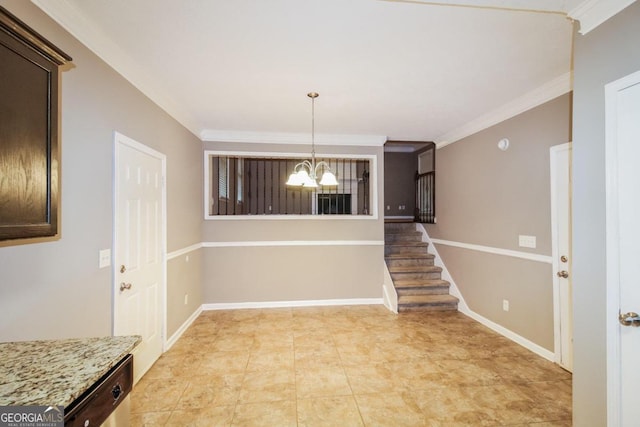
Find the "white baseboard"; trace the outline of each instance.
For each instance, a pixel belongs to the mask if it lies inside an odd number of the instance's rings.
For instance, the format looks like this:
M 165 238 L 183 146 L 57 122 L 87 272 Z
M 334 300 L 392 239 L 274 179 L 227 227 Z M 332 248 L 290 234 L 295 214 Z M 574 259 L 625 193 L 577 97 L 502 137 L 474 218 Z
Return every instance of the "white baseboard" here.
M 201 313 L 203 310 L 201 305 L 192 314 L 165 343 L 164 348 L 165 352 L 169 350 L 178 340 L 182 335 Z
M 360 298 L 358 299 L 340 299 L 318 300 L 283 301 L 252 302 L 236 303 L 211 303 L 202 305 L 202 310 L 206 311 L 215 310 L 247 309 L 252 308 L 272 308 L 295 307 L 330 306 L 357 305 L 383 305 L 383 298 Z
M 449 293 L 459 299 L 458 306 L 459 311 L 463 312 L 470 311 L 467 304 L 455 281 L 449 272 L 432 240 L 428 234 L 423 224 L 416 224 L 416 230 L 422 232 L 422 241 L 428 243 L 428 253 L 435 255 L 434 264 L 435 265 L 442 268 L 441 278 L 449 282 L 450 284 Z
M 396 314 L 398 314 L 398 298 L 396 290 L 386 264 L 383 260 L 384 265 L 383 268 L 384 279 L 383 286 L 383 295 L 384 305 L 391 311 Z
M 478 314 L 470 309 L 465 300 L 443 262 L 437 250 L 433 244 L 436 239 L 431 239 L 428 235 L 425 228 L 422 224 L 417 224 L 417 230 L 423 232 L 423 241 L 429 242 L 429 252 L 435 255 L 435 265 L 439 266 L 443 268 L 442 275 L 443 279 L 449 281 L 451 285 L 450 290 L 451 294 L 459 298 L 458 311 L 477 321 L 487 327 L 544 358 L 552 362 L 556 362 L 554 352 L 548 350 L 532 342 L 510 330 Z
M 468 309 L 465 310 L 459 309 L 460 312 L 468 316 L 496 332 L 524 347 L 536 354 L 550 361 L 555 363 L 555 354 L 551 351 L 544 348 L 536 344 L 508 329 Z

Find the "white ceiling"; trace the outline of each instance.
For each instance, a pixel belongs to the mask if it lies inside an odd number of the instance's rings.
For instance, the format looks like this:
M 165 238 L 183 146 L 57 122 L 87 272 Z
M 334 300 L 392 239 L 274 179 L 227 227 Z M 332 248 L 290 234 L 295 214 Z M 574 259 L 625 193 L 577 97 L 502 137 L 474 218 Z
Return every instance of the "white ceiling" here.
M 478 118 L 570 72 L 572 24 L 565 14 L 582 0 L 482 0 L 429 2 L 416 0 L 32 0 L 199 137 L 206 131 L 308 133 L 310 129 L 310 90 L 321 93 L 316 102 L 316 134 L 380 135 L 393 140 L 438 141 Z

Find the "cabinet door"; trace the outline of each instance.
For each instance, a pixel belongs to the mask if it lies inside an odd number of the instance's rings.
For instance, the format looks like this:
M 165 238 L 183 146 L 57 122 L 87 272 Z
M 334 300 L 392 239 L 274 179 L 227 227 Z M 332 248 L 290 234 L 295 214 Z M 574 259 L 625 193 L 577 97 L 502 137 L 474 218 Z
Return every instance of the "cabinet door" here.
M 0 241 L 15 239 L 57 236 L 58 226 L 59 161 L 58 132 L 58 67 L 62 61 L 71 60 L 67 56 L 61 57 L 55 48 L 5 10 L 0 7 Z

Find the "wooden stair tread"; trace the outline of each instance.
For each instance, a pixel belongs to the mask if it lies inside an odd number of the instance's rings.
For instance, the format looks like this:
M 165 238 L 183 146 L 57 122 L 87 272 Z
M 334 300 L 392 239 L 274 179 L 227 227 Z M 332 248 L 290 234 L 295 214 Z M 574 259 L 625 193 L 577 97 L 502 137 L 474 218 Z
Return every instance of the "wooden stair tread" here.
M 424 295 L 403 295 L 398 297 L 398 304 L 422 304 L 429 305 L 456 304 L 460 301 L 455 297 L 449 294 L 426 294 Z
M 385 227 L 385 259 L 388 270 L 391 275 L 397 296 L 398 312 L 419 311 L 458 311 L 458 298 L 449 294 L 449 289 L 451 285 L 448 281 L 441 279 L 442 268 L 434 265 L 435 255 L 428 253 L 427 249 L 430 243 L 421 241 L 420 232 L 407 223 L 407 227 L 395 226 Z
M 441 272 L 443 268 L 436 266 L 392 266 L 388 268 L 390 273 L 434 273 Z
M 421 242 L 415 241 L 394 241 L 390 242 L 385 242 L 386 246 L 428 246 L 428 244 L 429 243 L 420 241 Z
M 385 258 L 390 260 L 401 259 L 431 259 L 435 258 L 435 255 L 427 253 L 413 253 L 409 252 L 407 253 L 403 253 L 389 254 L 385 256 Z
M 447 281 L 439 279 L 425 279 L 421 280 L 396 280 L 393 285 L 397 288 L 401 288 L 408 289 L 412 288 L 429 287 L 447 287 L 451 284 Z

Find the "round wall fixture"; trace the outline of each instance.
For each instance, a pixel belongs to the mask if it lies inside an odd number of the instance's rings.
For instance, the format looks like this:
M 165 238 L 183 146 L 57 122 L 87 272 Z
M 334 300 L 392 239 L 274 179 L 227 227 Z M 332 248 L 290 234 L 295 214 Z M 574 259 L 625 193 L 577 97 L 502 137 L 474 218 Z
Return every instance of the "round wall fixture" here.
M 497 145 L 500 150 L 502 151 L 506 151 L 509 147 L 510 143 L 509 139 L 505 138 L 504 138 L 500 140 Z

